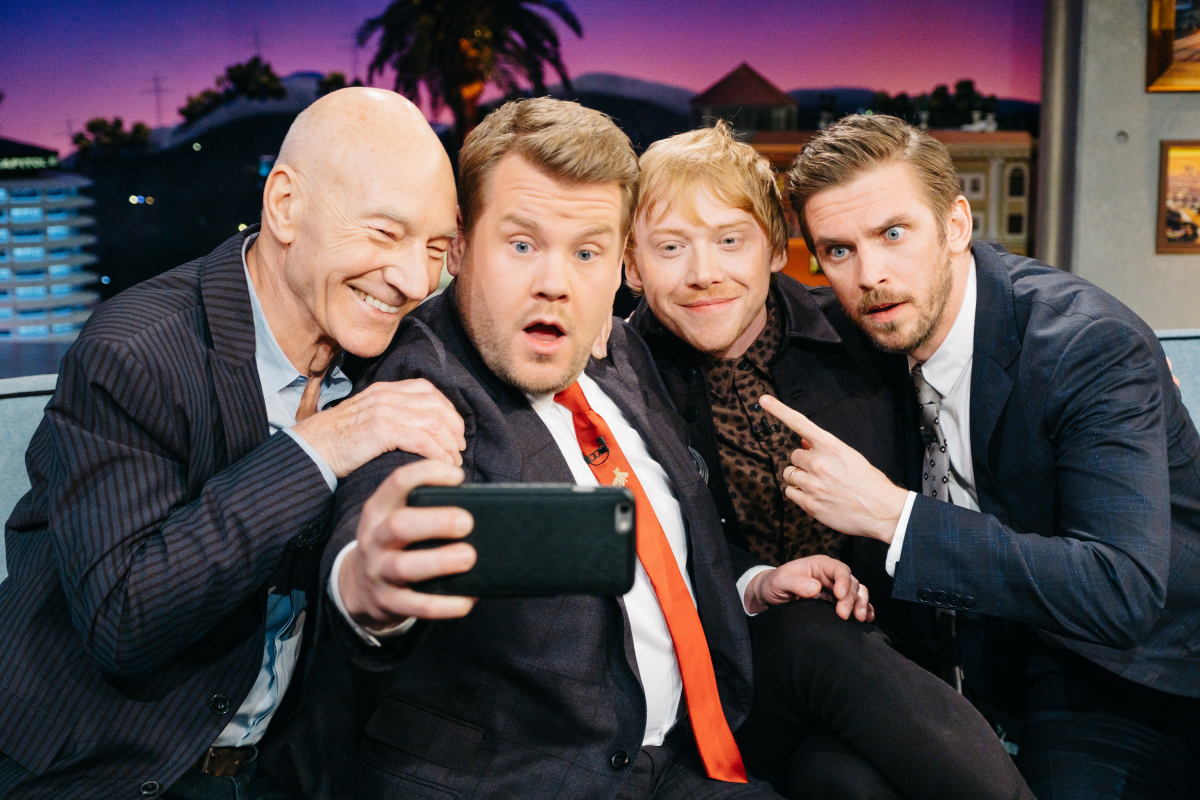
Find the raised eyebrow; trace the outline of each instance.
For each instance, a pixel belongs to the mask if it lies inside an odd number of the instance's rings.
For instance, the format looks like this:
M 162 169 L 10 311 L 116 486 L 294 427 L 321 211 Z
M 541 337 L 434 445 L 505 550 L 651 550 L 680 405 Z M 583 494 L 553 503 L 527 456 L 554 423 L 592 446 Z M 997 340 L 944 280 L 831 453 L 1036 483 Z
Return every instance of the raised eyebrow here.
M 875 229 L 874 233 L 877 235 L 881 234 L 892 227 L 899 225 L 911 223 L 911 218 L 906 215 L 898 215 L 891 218 L 883 224 Z
M 501 224 L 510 224 L 519 227 L 535 230 L 540 230 L 540 225 L 534 219 L 516 214 L 507 214 L 500 220 Z
M 578 239 L 587 239 L 605 235 L 615 235 L 615 229 L 607 223 L 598 223 L 587 228 L 580 232 Z
M 814 241 L 814 245 L 817 250 L 824 250 L 834 246 L 850 246 L 849 244 L 841 240 L 825 238 L 821 238 Z

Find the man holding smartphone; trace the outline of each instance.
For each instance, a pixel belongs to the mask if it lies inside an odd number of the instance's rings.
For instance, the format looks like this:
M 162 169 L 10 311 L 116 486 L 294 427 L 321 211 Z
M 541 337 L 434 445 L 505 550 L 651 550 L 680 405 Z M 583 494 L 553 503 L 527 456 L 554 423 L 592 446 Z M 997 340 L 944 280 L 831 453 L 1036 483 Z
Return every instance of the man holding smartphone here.
M 870 618 L 866 596 L 844 565 L 826 557 L 807 558 L 772 569 L 726 544 L 711 497 L 687 447 L 685 423 L 670 407 L 645 346 L 629 327 L 609 315 L 637 193 L 637 160 L 625 136 L 605 116 L 573 104 L 544 98 L 509 104 L 494 112 L 469 136 L 460 155 L 462 231 L 452 264 L 456 282 L 406 320 L 372 379 L 424 378 L 443 390 L 465 419 L 467 444 L 461 469 L 394 452 L 369 463 L 341 486 L 324 567 L 339 614 L 332 631 L 361 673 L 348 692 L 329 690 L 310 704 L 314 730 L 335 730 L 324 718 L 344 714 L 348 702 L 366 711 L 349 793 L 362 798 L 401 796 L 776 798 L 771 787 L 750 777 L 734 733 L 745 720 L 754 696 L 747 615 L 826 591 L 835 596 L 841 617 Z M 637 496 L 639 565 L 633 589 L 623 597 L 471 598 L 436 597 L 415 592 L 410 583 L 471 568 L 475 552 L 463 543 L 410 551 L 414 540 L 464 536 L 472 522 L 460 509 L 405 508 L 405 494 L 419 484 L 456 485 L 465 475 L 473 482 L 541 482 L 624 485 Z M 836 665 L 817 637 L 815 647 L 791 665 L 811 701 L 780 696 L 798 715 L 862 719 L 870 704 L 847 699 L 867 688 L 836 686 Z M 788 613 L 796 629 L 819 631 L 841 622 L 827 603 L 792 603 L 766 613 Z M 1007 797 L 1029 796 L 998 743 L 994 743 L 988 781 Z M 974 711 L 952 701 L 937 750 L 954 749 L 957 722 Z M 924 796 L 961 797 L 960 768 Z M 866 625 L 848 628 L 850 643 L 878 635 Z M 604 357 L 592 356 L 593 346 L 611 324 Z M 944 754 L 913 752 L 917 770 Z

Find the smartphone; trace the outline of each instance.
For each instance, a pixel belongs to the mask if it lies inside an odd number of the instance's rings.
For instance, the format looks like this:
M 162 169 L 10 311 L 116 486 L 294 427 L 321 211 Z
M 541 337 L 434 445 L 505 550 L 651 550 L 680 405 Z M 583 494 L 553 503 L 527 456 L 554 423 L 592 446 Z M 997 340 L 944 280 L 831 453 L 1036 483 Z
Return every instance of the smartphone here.
M 616 487 L 592 487 L 569 484 L 478 484 L 453 487 L 423 486 L 411 491 L 407 505 L 422 507 L 456 506 L 469 511 L 474 519 L 474 529 L 464 540 L 477 551 L 477 562 L 470 571 L 413 584 L 415 590 L 429 593 L 481 597 L 569 595 L 624 595 L 633 585 L 636 563 L 636 505 L 630 490 Z M 436 547 L 454 540 L 431 540 L 413 546 Z

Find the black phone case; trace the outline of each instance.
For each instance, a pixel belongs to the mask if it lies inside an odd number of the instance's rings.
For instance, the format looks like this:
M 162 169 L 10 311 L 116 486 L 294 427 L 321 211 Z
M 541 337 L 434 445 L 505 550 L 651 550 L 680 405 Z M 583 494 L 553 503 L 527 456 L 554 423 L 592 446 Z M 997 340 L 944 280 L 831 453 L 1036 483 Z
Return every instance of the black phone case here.
M 476 565 L 468 572 L 413 584 L 412 589 L 428 593 L 482 597 L 514 596 L 593 595 L 624 595 L 633 585 L 636 562 L 636 523 L 635 498 L 628 489 L 613 487 L 587 487 L 570 484 L 466 484 L 456 487 L 420 486 L 410 493 L 407 505 L 424 507 L 459 506 L 474 516 L 474 529 L 464 540 L 477 551 Z M 443 545 L 449 540 L 433 540 L 419 545 L 429 547 Z

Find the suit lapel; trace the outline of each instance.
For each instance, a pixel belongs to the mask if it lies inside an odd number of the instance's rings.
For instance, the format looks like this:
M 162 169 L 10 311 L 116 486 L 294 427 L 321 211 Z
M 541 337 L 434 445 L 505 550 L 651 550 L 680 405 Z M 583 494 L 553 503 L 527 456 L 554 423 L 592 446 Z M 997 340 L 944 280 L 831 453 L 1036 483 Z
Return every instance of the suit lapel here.
M 256 343 L 252 311 L 241 253 L 245 237 L 257 231 L 259 226 L 254 226 L 228 240 L 207 257 L 201 269 L 201 294 L 211 338 L 208 361 L 220 409 L 228 464 L 234 463 L 265 440 L 268 433 L 266 411 L 255 358 Z
M 977 294 L 971 391 L 971 450 L 978 492 L 980 478 L 985 475 L 990 479 L 988 454 L 989 446 L 999 420 L 1014 386 L 1014 382 L 1007 369 L 1020 353 L 1020 341 L 1017 334 L 1012 283 L 996 251 L 986 245 L 973 247 L 976 265 Z

